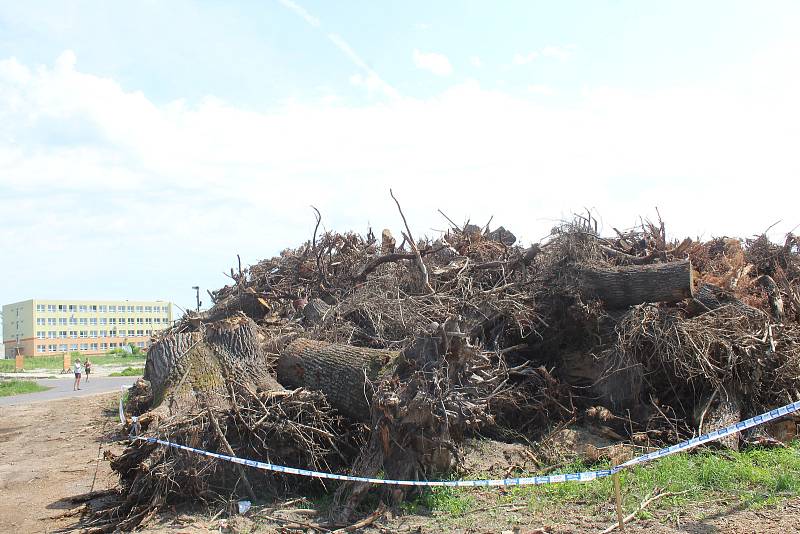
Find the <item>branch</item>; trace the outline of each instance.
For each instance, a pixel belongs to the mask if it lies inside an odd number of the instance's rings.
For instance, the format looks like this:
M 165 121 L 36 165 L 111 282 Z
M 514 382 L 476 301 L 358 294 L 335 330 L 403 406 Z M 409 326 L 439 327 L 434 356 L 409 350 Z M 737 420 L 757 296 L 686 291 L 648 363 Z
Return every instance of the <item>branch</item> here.
M 406 218 L 398 201 L 394 195 L 392 190 L 390 188 L 390 194 L 397 206 L 406 229 L 406 236 L 414 256 L 415 262 L 422 275 L 422 282 L 425 287 L 430 293 L 435 292 L 429 282 L 429 277 L 427 269 L 422 259 L 407 222 Z
M 623 524 L 631 522 L 639 513 L 652 503 L 664 497 L 671 496 L 675 496 L 687 493 L 689 490 L 678 492 L 665 492 L 656 494 L 645 499 L 634 512 L 630 514 L 623 519 Z M 608 534 L 619 528 L 618 522 L 613 524 L 600 533 L 603 534 Z

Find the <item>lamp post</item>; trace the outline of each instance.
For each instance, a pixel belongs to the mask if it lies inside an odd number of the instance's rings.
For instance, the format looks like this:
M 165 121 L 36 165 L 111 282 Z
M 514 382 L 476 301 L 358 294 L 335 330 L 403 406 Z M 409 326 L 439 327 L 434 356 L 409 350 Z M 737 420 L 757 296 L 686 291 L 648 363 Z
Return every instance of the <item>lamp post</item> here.
M 202 303 L 199 298 L 199 286 L 192 286 L 192 287 L 196 292 L 196 309 L 198 313 L 199 313 Z

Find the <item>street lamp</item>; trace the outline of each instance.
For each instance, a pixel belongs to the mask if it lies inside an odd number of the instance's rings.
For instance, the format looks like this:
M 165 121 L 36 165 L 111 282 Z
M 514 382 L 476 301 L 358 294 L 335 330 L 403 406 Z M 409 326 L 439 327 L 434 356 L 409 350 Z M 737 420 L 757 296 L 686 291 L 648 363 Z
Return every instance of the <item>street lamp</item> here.
M 199 298 L 199 286 L 192 286 L 192 287 L 196 292 L 196 309 L 198 313 L 199 313 L 202 303 Z

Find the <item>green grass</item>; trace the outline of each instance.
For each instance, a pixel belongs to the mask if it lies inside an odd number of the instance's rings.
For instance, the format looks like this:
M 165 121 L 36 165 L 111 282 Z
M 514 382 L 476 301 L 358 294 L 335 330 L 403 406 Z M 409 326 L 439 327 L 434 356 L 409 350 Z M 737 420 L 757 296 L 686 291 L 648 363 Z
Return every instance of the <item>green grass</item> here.
M 656 489 L 680 494 L 659 500 L 643 513 L 649 515 L 656 509 L 675 509 L 691 503 L 720 498 L 755 509 L 776 504 L 783 499 L 800 495 L 800 442 L 796 442 L 785 448 L 751 449 L 740 452 L 704 450 L 693 454 L 679 454 L 620 473 L 625 513 L 636 509 L 639 503 Z M 407 513 L 433 512 L 452 519 L 468 516 L 477 503 L 485 506 L 486 499 L 493 500 L 499 505 L 507 504 L 524 505 L 531 511 L 557 510 L 565 504 L 594 507 L 612 502 L 612 479 L 608 477 L 585 483 L 570 482 L 540 486 L 518 486 L 508 488 L 505 494 L 490 490 L 482 490 L 482 502 L 475 498 L 475 491 L 468 488 L 433 488 L 409 500 L 403 507 Z M 586 465 L 580 462 L 576 462 L 556 471 L 552 474 L 609 468 L 609 464 Z M 483 474 L 463 478 L 486 478 Z
M 29 371 L 36 369 L 59 370 L 63 369 L 63 355 L 56 356 L 39 356 L 25 357 L 24 364 L 24 370 Z M 90 360 L 92 364 L 97 366 L 142 363 L 146 360 L 145 354 L 141 354 L 137 356 L 131 355 L 107 354 L 99 356 L 90 356 Z M 15 359 L 0 359 L 0 372 L 14 372 L 15 364 Z M 79 356 L 82 361 L 85 361 L 85 357 Z M 76 360 L 72 357 L 72 363 Z
M 139 376 L 142 376 L 144 369 L 140 367 L 135 368 L 131 367 L 128 367 L 123 370 L 119 372 L 110 373 L 109 376 L 114 377 Z
M 0 397 L 31 393 L 48 390 L 50 388 L 42 386 L 32 381 L 24 380 L 0 380 Z

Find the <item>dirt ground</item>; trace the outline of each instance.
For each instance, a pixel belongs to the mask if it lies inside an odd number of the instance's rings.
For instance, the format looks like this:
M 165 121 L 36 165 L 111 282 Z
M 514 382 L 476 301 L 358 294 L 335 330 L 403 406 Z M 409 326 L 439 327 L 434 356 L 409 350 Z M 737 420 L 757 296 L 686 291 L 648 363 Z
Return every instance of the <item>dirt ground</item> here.
M 55 518 L 77 506 L 69 501 L 70 497 L 91 491 L 109 488 L 115 484 L 108 462 L 102 460 L 103 436 L 114 429 L 113 404 L 116 394 L 35 403 L 0 408 L 0 514 L 0 532 L 49 532 L 75 522 L 73 518 Z
M 113 442 L 117 393 L 80 399 L 69 399 L 3 408 L 0 412 L 0 533 L 50 532 L 76 525 L 77 515 L 64 515 L 80 509 L 81 504 L 69 499 L 86 492 L 113 488 L 116 483 L 108 464 L 102 457 L 105 450 L 120 451 L 123 445 Z M 487 533 L 492 532 L 550 532 L 554 534 L 600 532 L 614 520 L 612 503 L 598 507 L 565 506 L 559 509 L 533 513 L 518 506 L 497 506 L 491 493 L 476 493 L 477 504 L 471 512 L 460 518 L 427 514 L 387 513 L 365 531 L 378 533 L 405 532 Z M 703 503 L 677 511 L 655 513 L 655 517 L 626 525 L 626 532 L 655 534 L 760 533 L 800 533 L 800 499 L 790 499 L 776 507 L 754 510 L 741 509 L 738 504 L 725 502 Z M 279 505 L 254 508 L 245 516 L 226 517 L 223 504 L 208 512 L 173 510 L 143 531 L 152 533 L 175 532 L 302 532 L 310 530 L 303 526 L 323 520 L 314 509 L 314 504 L 301 499 L 291 499 Z

